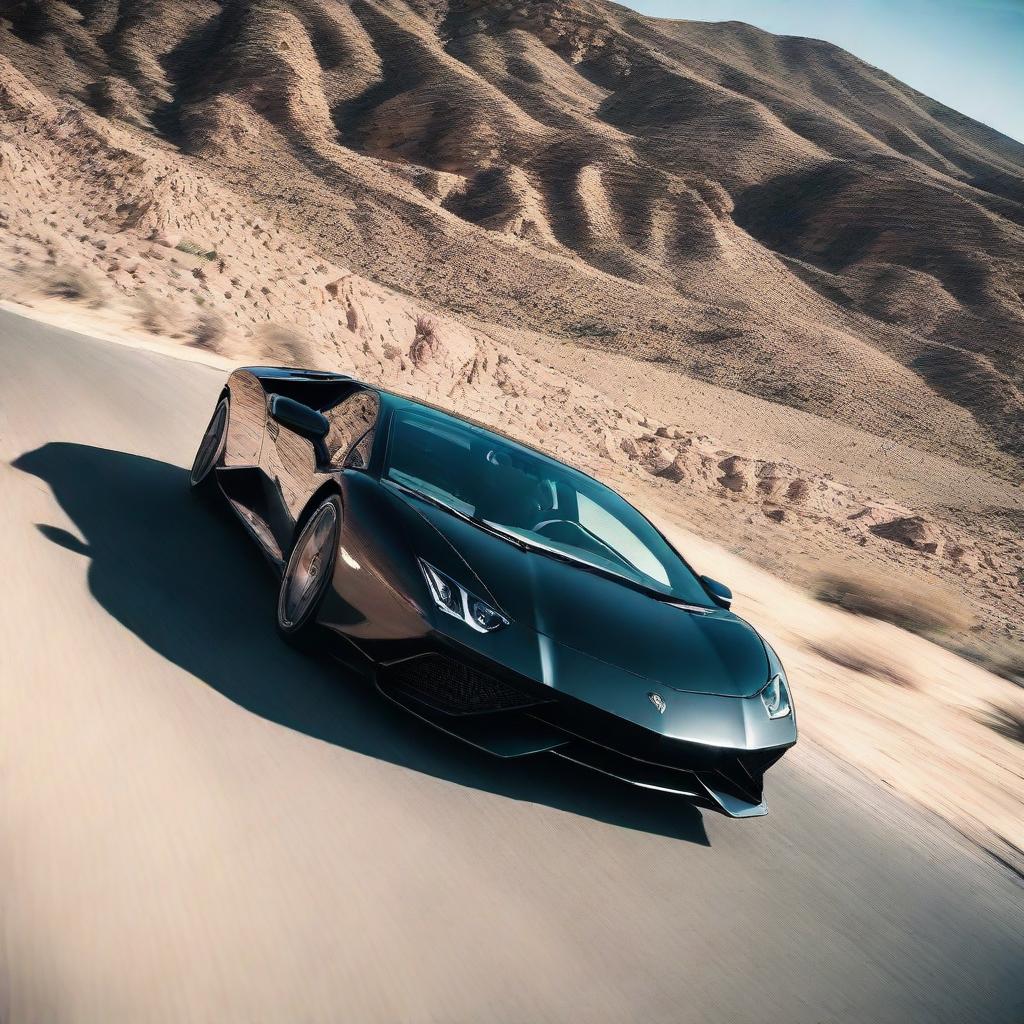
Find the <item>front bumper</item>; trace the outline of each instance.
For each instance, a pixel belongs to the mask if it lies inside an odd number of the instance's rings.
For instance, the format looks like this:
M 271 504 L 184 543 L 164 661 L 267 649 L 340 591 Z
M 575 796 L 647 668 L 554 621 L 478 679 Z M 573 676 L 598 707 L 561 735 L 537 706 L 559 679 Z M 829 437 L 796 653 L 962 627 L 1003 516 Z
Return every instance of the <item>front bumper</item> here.
M 741 732 L 754 742 L 743 747 L 716 742 L 720 737 L 736 735 L 736 730 L 715 721 L 715 707 L 721 716 L 736 716 L 739 698 L 671 693 L 670 697 L 677 715 L 689 709 L 709 738 L 706 743 L 694 734 L 694 726 L 688 726 L 685 740 L 618 716 L 568 694 L 516 674 L 469 651 L 442 644 L 378 666 L 377 686 L 386 697 L 426 722 L 490 754 L 506 758 L 548 753 L 635 786 L 675 794 L 734 817 L 762 816 L 767 810 L 763 795 L 763 775 L 795 741 L 795 727 L 783 743 L 770 746 L 757 745 L 757 737 Z

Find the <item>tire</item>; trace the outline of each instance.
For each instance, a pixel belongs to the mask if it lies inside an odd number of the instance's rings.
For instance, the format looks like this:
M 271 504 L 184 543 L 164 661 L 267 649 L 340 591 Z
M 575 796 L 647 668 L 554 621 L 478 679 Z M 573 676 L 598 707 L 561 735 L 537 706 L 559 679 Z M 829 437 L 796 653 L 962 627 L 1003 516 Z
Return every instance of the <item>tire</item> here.
M 201 441 L 194 460 L 189 479 L 190 490 L 198 496 L 209 497 L 217 491 L 215 470 L 221 464 L 226 444 L 230 405 L 228 396 L 224 395 L 218 403 Z
M 320 502 L 300 527 L 282 577 L 277 603 L 276 618 L 278 633 L 292 646 L 307 650 L 314 646 L 316 635 L 316 615 L 333 577 L 341 535 L 342 509 L 340 497 L 333 495 Z

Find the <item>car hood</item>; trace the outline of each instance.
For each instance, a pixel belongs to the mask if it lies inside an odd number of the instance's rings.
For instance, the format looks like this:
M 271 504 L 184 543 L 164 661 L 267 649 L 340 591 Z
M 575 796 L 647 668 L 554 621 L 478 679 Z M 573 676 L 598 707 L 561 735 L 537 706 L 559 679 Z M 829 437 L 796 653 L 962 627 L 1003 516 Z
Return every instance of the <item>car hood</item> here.
M 717 607 L 706 614 L 691 613 L 616 581 L 540 553 L 526 551 L 415 497 L 404 496 L 446 539 L 477 579 L 464 578 L 459 581 L 493 599 L 516 624 L 527 626 L 553 640 L 654 683 L 685 692 L 742 697 L 755 695 L 768 681 L 768 657 L 758 633 L 735 614 Z

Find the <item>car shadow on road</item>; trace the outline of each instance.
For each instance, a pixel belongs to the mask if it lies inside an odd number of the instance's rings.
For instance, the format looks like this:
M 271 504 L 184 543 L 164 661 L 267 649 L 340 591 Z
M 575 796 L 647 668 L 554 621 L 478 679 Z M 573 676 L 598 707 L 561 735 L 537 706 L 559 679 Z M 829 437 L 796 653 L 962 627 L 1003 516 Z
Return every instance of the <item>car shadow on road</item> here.
M 274 625 L 275 582 L 259 554 L 227 510 L 221 516 L 188 493 L 186 471 L 174 465 L 123 452 L 71 443 L 51 443 L 18 457 L 13 466 L 46 482 L 85 542 L 59 527 L 39 525 L 46 538 L 89 558 L 88 583 L 93 596 L 116 619 L 154 650 L 252 713 L 321 740 L 464 786 L 549 806 L 620 826 L 709 846 L 701 813 L 679 798 L 635 788 L 598 776 L 550 756 L 503 762 L 450 739 L 389 704 L 366 679 L 326 658 L 310 658 L 292 651 L 277 636 Z

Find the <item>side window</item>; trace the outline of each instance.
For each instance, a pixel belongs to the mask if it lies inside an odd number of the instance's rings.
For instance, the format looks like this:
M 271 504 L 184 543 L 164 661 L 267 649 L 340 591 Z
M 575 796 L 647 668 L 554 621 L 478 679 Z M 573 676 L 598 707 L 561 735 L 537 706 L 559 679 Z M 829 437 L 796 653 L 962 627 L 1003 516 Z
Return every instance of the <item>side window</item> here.
M 325 439 L 332 466 L 351 465 L 363 467 L 368 460 L 373 431 L 379 408 L 379 398 L 375 392 L 367 390 L 358 390 L 324 413 L 331 425 Z M 362 463 L 358 452 L 362 453 Z
M 345 459 L 344 468 L 365 469 L 368 465 L 375 432 L 375 428 L 371 427 L 351 449 Z

